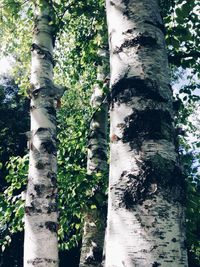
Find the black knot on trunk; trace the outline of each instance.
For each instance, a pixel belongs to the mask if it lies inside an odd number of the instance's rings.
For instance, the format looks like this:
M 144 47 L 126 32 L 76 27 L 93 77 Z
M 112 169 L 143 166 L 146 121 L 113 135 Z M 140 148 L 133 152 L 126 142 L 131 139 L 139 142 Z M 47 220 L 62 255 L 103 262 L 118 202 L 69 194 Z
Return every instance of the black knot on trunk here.
M 102 251 L 103 253 L 102 249 L 101 249 L 95 244 L 97 246 L 92 246 L 90 249 L 90 251 L 86 257 L 85 259 L 85 263 L 90 264 L 100 263 L 102 260 Z
M 58 226 L 56 222 L 51 221 L 47 221 L 46 223 L 45 221 L 45 227 L 50 231 L 54 233 L 58 231 L 57 230 Z
M 40 196 L 43 194 L 43 193 L 45 189 L 45 185 L 43 184 L 36 184 L 35 186 L 34 184 L 34 189 L 39 197 Z
M 126 128 L 125 128 L 122 140 L 126 143 L 132 141 L 136 139 L 140 139 L 144 140 L 145 139 L 149 140 L 152 139 L 154 140 L 165 139 L 170 141 L 173 140 L 174 135 L 172 125 L 172 119 L 171 115 L 168 111 L 160 110 L 151 110 L 148 109 L 140 111 L 136 111 L 132 114 L 131 115 L 126 117 L 125 120 Z
M 161 266 L 161 264 L 157 262 L 154 262 L 152 265 L 152 267 L 157 267 Z
M 56 175 L 56 173 L 52 172 L 48 172 L 47 176 L 51 181 L 51 183 L 53 187 L 56 186 L 57 182 Z
M 56 147 L 53 142 L 49 140 L 49 141 L 44 142 L 43 141 L 42 146 L 46 152 L 50 154 L 54 154 L 55 156 L 57 149 L 56 151 Z

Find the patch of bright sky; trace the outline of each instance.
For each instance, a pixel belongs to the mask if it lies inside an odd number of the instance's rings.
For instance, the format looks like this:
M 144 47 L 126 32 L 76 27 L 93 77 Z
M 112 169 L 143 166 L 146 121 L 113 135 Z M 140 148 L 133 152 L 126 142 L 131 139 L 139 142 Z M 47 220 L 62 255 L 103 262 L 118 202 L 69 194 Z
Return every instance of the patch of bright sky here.
M 10 74 L 11 71 L 15 62 L 14 58 L 10 56 L 6 56 L 8 57 L 4 57 L 0 58 L 0 75 L 4 75 L 8 74 L 6 75 Z
M 181 68 L 179 68 L 179 69 L 181 73 L 180 77 L 173 83 L 173 93 L 174 95 L 178 94 L 180 89 L 184 86 L 189 85 L 191 82 L 191 78 L 193 83 L 200 83 L 200 81 L 197 76 L 197 74 L 193 74 L 191 69 L 187 68 L 186 70 L 181 70 Z M 198 89 L 193 91 L 193 94 L 196 95 L 200 96 L 200 91 Z M 184 98 L 184 93 L 183 96 Z

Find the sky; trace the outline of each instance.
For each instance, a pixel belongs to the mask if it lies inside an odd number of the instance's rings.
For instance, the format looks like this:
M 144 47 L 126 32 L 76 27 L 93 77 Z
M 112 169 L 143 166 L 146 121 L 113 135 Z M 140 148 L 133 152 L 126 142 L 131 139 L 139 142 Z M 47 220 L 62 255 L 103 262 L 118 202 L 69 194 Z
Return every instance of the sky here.
M 11 57 L 3 57 L 1 58 L 0 59 L 0 75 L 2 75 L 6 74 L 10 72 L 14 63 L 14 59 Z

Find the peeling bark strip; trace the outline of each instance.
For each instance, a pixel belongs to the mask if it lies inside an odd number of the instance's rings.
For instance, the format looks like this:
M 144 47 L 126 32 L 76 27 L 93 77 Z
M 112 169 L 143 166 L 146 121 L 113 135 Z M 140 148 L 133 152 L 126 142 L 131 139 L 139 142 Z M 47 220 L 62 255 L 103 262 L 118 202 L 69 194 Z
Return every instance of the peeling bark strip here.
M 148 46 L 153 47 L 157 45 L 157 43 L 156 39 L 151 37 L 152 36 L 144 36 L 140 35 L 142 36 L 138 36 L 132 39 L 128 39 L 123 42 L 122 45 L 114 50 L 113 53 L 114 54 L 122 52 L 124 48 L 127 48 L 131 46 Z
M 113 1 L 107 0 L 107 17 L 110 42 L 111 85 L 111 145 L 108 212 L 105 267 L 131 267 L 136 266 L 145 267 L 149 266 L 178 267 L 188 266 L 185 244 L 184 213 L 183 203 L 184 199 L 184 181 L 178 161 L 174 143 L 175 134 L 173 124 L 173 112 L 172 95 L 168 72 L 167 57 L 164 39 L 164 27 L 156 0 L 117 0 Z
M 30 158 L 29 161 L 29 174 L 25 207 L 25 230 L 24 253 L 24 267 L 58 267 L 57 221 L 58 217 L 57 206 L 57 198 L 56 175 L 57 171 L 56 148 L 56 118 L 55 101 L 62 96 L 61 90 L 53 84 L 53 40 L 55 33 L 53 24 L 54 20 L 53 10 L 49 0 L 37 0 L 35 3 L 35 23 L 33 39 L 33 43 L 31 47 L 32 62 L 31 71 L 31 86 L 29 92 L 31 100 L 31 106 L 30 110 L 31 118 L 31 130 L 28 135 L 29 139 Z
M 91 175 L 94 174 L 101 173 L 105 175 L 107 172 L 107 137 L 108 103 L 106 102 L 102 103 L 104 96 L 103 87 L 102 89 L 97 83 L 94 87 L 94 91 L 91 100 L 91 104 L 95 111 L 96 111 L 91 122 L 90 127 L 89 143 L 88 148 L 87 169 L 87 173 Z M 106 222 L 105 203 L 99 203 L 98 201 L 97 209 L 90 210 L 89 207 L 85 214 L 84 231 L 82 239 L 82 244 L 80 262 L 80 267 L 98 267 L 102 266 L 103 252 L 104 241 Z M 102 62 L 102 66 L 98 65 L 97 76 L 97 80 L 103 84 L 105 80 L 107 74 L 105 70 L 108 64 L 107 61 L 107 51 L 102 49 L 103 50 L 99 50 L 100 58 Z M 94 188 L 93 197 L 94 199 L 98 192 Z

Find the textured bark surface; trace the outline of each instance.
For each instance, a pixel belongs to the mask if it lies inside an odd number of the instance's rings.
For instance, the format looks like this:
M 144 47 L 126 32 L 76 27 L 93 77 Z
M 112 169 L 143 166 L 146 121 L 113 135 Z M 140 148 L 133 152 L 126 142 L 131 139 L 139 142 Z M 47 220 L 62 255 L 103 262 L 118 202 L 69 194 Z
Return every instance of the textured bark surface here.
M 100 85 L 96 84 L 91 100 L 91 104 L 95 111 L 93 118 L 90 125 L 90 132 L 88 150 L 87 170 L 88 174 L 104 173 L 107 172 L 107 135 L 108 105 L 107 101 L 103 102 L 105 97 L 103 91 L 103 89 Z M 106 224 L 106 215 L 102 203 L 97 203 L 97 209 L 88 210 L 85 216 L 84 231 L 82 240 L 82 244 L 80 262 L 80 267 L 86 267 L 101 266 L 102 260 L 104 241 L 105 230 Z M 101 56 L 104 65 L 98 67 L 98 71 L 97 80 L 103 84 L 105 80 L 106 76 L 105 69 L 105 62 L 107 55 L 106 50 L 102 50 L 98 52 Z M 94 190 L 94 198 L 97 191 L 100 189 L 98 188 Z
M 79 266 L 82 267 L 92 267 L 96 266 L 98 267 L 102 266 L 104 241 L 106 222 L 106 218 L 105 214 L 101 211 L 97 209 L 89 211 L 88 211 L 85 216 L 84 230 L 82 242 L 81 253 L 80 262 Z
M 31 48 L 32 57 L 31 74 L 31 88 L 29 92 L 31 100 L 30 115 L 31 113 L 31 130 L 29 134 L 29 141 L 30 157 L 28 183 L 26 195 L 25 212 L 25 230 L 24 253 L 24 267 L 58 267 L 57 228 L 57 200 L 56 175 L 57 171 L 56 150 L 56 117 L 55 102 L 58 97 L 59 93 L 53 83 L 53 37 L 54 33 L 53 22 L 53 11 L 47 0 L 36 1 L 35 18 L 35 23 L 33 41 Z
M 110 45 L 111 79 L 111 147 L 108 214 L 106 248 L 106 267 L 131 267 L 135 266 L 142 267 L 152 266 L 175 267 L 187 266 L 187 257 L 185 245 L 184 213 L 183 203 L 184 199 L 184 183 L 179 165 L 174 143 L 172 96 L 168 72 L 167 58 L 164 39 L 164 27 L 156 0 L 117 0 L 111 1 L 107 0 L 107 15 Z

